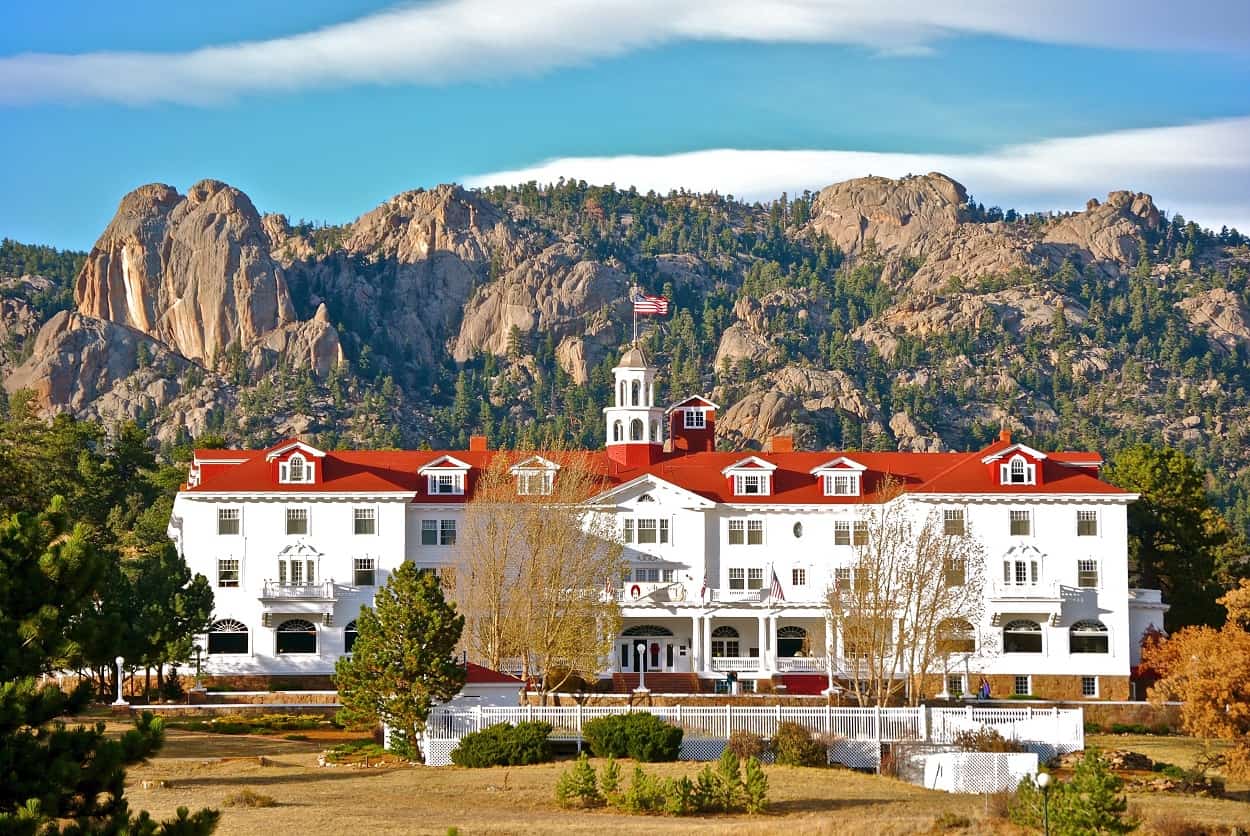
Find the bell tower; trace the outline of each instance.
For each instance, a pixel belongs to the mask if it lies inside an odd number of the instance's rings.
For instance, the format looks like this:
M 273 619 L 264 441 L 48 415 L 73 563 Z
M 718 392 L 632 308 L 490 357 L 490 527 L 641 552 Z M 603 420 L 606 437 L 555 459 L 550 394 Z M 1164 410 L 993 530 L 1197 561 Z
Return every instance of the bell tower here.
M 655 368 L 649 365 L 643 351 L 635 345 L 625 351 L 618 365 L 613 369 L 614 379 L 613 405 L 605 408 L 606 447 L 609 458 L 623 465 L 634 467 L 652 464 L 659 459 L 663 451 L 664 409 L 655 405 Z

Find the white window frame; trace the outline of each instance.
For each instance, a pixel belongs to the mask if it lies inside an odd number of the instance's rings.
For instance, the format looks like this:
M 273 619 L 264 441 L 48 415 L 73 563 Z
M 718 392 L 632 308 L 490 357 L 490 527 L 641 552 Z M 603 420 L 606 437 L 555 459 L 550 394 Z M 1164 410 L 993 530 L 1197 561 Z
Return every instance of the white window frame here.
M 464 495 L 465 472 L 461 470 L 454 470 L 449 472 L 431 472 L 427 474 L 427 492 L 431 495 Z
M 791 578 L 791 585 L 794 587 L 805 587 L 807 584 L 807 573 L 805 568 L 801 567 L 792 567 Z
M 238 506 L 217 507 L 217 532 L 219 536 L 236 536 L 242 534 L 242 508 Z M 222 532 L 222 522 L 234 522 L 235 532 Z
M 852 567 L 845 566 L 843 567 L 836 567 L 834 571 L 834 590 L 841 592 L 848 592 L 853 591 L 853 574 Z
M 824 496 L 857 496 L 861 494 L 860 483 L 860 473 L 856 472 L 825 473 L 822 479 Z
M 1009 509 L 1009 535 L 1015 537 L 1029 537 L 1033 536 L 1033 528 L 1032 521 L 1033 515 L 1030 509 Z M 1017 522 L 1023 522 L 1026 530 L 1022 533 L 1017 533 L 1014 529 Z
M 867 546 L 869 543 L 869 528 L 868 521 L 864 520 L 854 520 L 852 526 L 852 531 L 851 542 L 853 546 Z
M 458 538 L 458 528 L 456 519 L 439 519 L 439 546 L 444 547 L 455 546 Z
M 285 536 L 311 536 L 311 515 L 307 506 L 287 506 L 284 515 L 284 528 Z M 301 514 L 304 525 L 304 532 L 292 532 L 291 527 L 292 521 L 300 519 Z
M 745 590 L 746 578 L 746 572 L 744 567 L 729 567 L 727 576 L 728 580 L 728 589 L 733 590 Z
M 948 508 L 943 510 L 943 533 L 947 536 L 955 536 L 962 537 L 967 535 L 967 523 L 965 509 L 961 508 Z
M 1094 509 L 1078 509 L 1076 513 L 1076 535 L 1080 537 L 1090 536 L 1095 537 L 1099 536 L 1101 528 L 1098 512 Z M 1082 531 L 1082 523 L 1092 524 L 1093 531 Z
M 431 518 L 423 518 L 421 522 L 420 545 L 429 547 L 438 545 L 439 520 Z M 431 539 L 427 542 L 427 534 Z
M 353 559 L 353 586 L 359 587 L 363 586 L 372 587 L 376 586 L 377 574 L 377 562 L 376 558 L 370 557 L 357 557 Z M 369 583 L 361 583 L 359 579 L 362 572 L 369 572 Z
M 747 577 L 746 581 L 748 590 L 762 590 L 764 587 L 763 567 L 747 567 Z
M 1099 676 L 1082 675 L 1081 680 L 1081 694 L 1083 698 L 1099 698 Z M 1087 689 L 1087 685 L 1092 686 Z
M 850 546 L 852 543 L 852 537 L 851 533 L 852 529 L 850 520 L 834 520 L 834 546 Z
M 747 544 L 746 529 L 746 518 L 734 518 L 728 520 L 727 539 L 727 544 L 731 546 L 743 546 Z
M 1098 559 L 1088 558 L 1082 558 L 1077 560 L 1077 573 L 1076 584 L 1077 588 L 1090 589 L 1099 589 L 1101 584 L 1101 575 L 1099 563 Z M 1082 576 L 1087 573 L 1092 573 L 1094 581 L 1093 585 L 1084 583 Z
M 689 409 L 684 410 L 683 425 L 684 429 L 706 429 L 706 412 L 701 409 Z
M 1000 465 L 1000 484 L 1007 486 L 1029 486 L 1036 485 L 1036 464 L 1028 461 L 1022 454 L 1017 453 L 1008 460 Z
M 738 496 L 766 496 L 771 495 L 771 474 L 765 473 L 738 473 L 733 475 L 734 494 Z
M 240 559 L 236 558 L 218 558 L 217 563 L 217 581 L 216 586 L 220 588 L 239 588 L 241 585 L 241 572 L 242 564 Z M 223 572 L 233 572 L 234 577 L 232 582 L 227 582 L 223 580 Z
M 764 527 L 763 520 L 759 519 L 747 519 L 746 524 L 746 545 L 750 546 L 755 545 L 764 545 L 765 540 L 764 535 Z
M 1013 695 L 1024 696 L 1033 694 L 1032 687 L 1032 675 L 1014 675 L 1013 682 Z M 1025 688 L 1024 692 L 1020 690 L 1021 679 L 1024 681 Z
M 537 495 L 547 496 L 553 494 L 555 471 L 548 469 L 534 469 L 532 470 L 521 470 L 516 472 L 517 486 L 517 494 L 522 496 Z
M 311 484 L 315 482 L 315 469 L 316 463 L 299 452 L 294 452 L 286 460 L 279 463 L 279 482 L 285 484 Z M 299 464 L 299 474 L 294 473 L 292 464 Z
M 373 536 L 378 533 L 377 516 L 377 508 L 370 506 L 357 506 L 353 508 L 353 534 L 361 536 Z M 359 523 L 368 521 L 373 531 L 361 531 Z

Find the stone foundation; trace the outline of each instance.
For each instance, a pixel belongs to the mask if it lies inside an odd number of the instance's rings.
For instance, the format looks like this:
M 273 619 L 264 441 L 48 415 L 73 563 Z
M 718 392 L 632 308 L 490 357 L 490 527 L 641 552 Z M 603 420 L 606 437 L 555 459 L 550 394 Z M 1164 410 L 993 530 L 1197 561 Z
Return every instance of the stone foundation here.
M 202 684 L 209 690 L 224 689 L 230 691 L 296 691 L 335 690 L 332 677 L 328 675 L 206 675 L 201 678 Z M 183 676 L 182 680 L 185 689 L 189 691 L 195 684 L 194 676 Z

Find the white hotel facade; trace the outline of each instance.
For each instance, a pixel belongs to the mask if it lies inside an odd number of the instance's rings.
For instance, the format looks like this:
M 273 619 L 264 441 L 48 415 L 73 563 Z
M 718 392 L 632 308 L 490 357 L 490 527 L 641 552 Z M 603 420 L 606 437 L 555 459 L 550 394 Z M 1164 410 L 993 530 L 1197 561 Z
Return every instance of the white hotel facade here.
M 596 457 L 604 488 L 591 502 L 617 517 L 631 573 L 618 589 L 625 624 L 602 676 L 620 689 L 631 688 L 644 668 L 653 690 L 709 691 L 723 688 L 731 671 L 746 691 L 765 681 L 794 693 L 818 693 L 845 669 L 842 638 L 828 617 L 825 600 L 831 585 L 851 583 L 856 542 L 877 489 L 886 477 L 903 482 L 906 507 L 919 519 L 936 510 L 950 536 L 978 536 L 986 554 L 983 617 L 968 629 L 963 650 L 944 672 L 949 693 L 974 691 L 983 676 L 996 697 L 1017 693 L 1057 699 L 1127 699 L 1140 636 L 1151 625 L 1162 629 L 1165 609 L 1157 591 L 1128 588 L 1126 507 L 1135 497 L 1101 480 L 1097 453 L 1039 452 L 1004 435 L 984 450 L 968 453 L 794 452 L 788 438 L 774 438 L 764 452 L 715 452 L 716 405 L 696 396 L 664 409 L 654 403 L 655 370 L 635 347 L 617 365 L 613 406 L 605 407 L 606 446 Z M 542 456 L 491 451 L 476 437 L 466 451 L 322 451 L 295 439 L 258 451 L 196 451 L 187 484 L 176 499 L 169 531 L 192 570 L 210 578 L 216 598 L 213 626 L 201 640 L 209 677 L 324 677 L 352 646 L 355 616 L 403 560 L 434 569 L 452 562 L 464 507 L 478 476 L 496 454 L 512 457 L 519 490 L 532 491 L 560 475 Z

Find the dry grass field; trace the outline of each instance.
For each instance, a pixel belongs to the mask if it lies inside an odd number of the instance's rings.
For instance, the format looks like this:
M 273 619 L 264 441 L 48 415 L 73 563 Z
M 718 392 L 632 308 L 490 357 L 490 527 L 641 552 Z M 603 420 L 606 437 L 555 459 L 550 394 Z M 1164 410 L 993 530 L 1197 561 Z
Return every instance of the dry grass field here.
M 460 833 L 552 833 L 615 834 L 704 833 L 767 834 L 782 831 L 818 834 L 907 834 L 934 832 L 937 818 L 946 812 L 971 819 L 966 833 L 1017 833 L 1014 827 L 986 815 L 986 799 L 927 791 L 892 779 L 839 770 L 768 767 L 773 810 L 768 815 L 678 819 L 628 816 L 604 811 L 564 811 L 553 805 L 552 790 L 564 763 L 503 769 L 318 767 L 317 758 L 326 742 L 285 740 L 280 737 L 230 736 L 171 730 L 161 756 L 130 770 L 128 794 L 132 807 L 168 817 L 178 806 L 222 808 L 220 834 L 293 834 L 359 832 L 375 834 L 445 834 L 453 827 Z M 1196 822 L 1230 826 L 1250 823 L 1250 805 L 1242 801 L 1134 794 L 1131 802 L 1148 818 L 1170 811 Z M 1200 746 L 1180 739 L 1110 737 L 1093 741 L 1107 748 L 1129 748 L 1187 767 Z M 227 797 L 246 789 L 273 797 L 275 807 L 223 807 Z M 667 775 L 694 774 L 699 764 L 649 764 L 648 770 Z M 1244 799 L 1247 786 L 1232 786 Z

